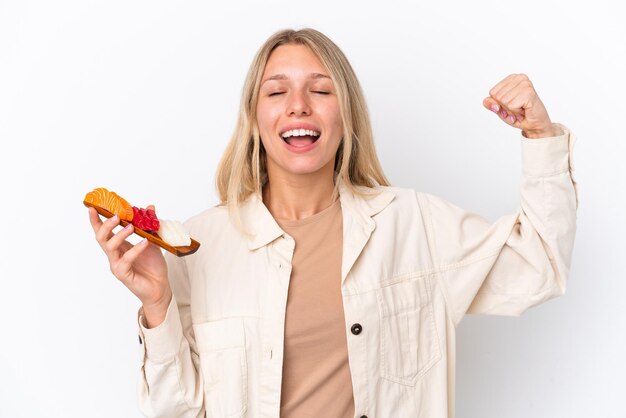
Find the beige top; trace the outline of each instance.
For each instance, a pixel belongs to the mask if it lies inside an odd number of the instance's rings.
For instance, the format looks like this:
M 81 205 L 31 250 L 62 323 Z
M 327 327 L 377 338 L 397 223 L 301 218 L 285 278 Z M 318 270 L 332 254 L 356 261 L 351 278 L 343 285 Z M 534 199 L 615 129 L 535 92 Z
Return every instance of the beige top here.
M 354 406 L 351 379 L 348 358 L 345 321 L 341 291 L 342 227 L 341 207 L 338 200 L 328 208 L 310 217 L 297 221 L 277 220 L 281 228 L 296 241 L 287 300 L 280 414 L 281 418 L 336 417 L 354 418 Z

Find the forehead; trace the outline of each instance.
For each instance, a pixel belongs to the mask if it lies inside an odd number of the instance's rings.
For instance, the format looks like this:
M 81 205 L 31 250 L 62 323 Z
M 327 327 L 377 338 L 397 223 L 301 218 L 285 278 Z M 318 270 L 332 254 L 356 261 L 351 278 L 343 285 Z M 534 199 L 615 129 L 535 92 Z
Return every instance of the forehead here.
M 328 73 L 320 60 L 311 50 L 308 46 L 297 44 L 288 44 L 277 47 L 271 54 L 265 67 L 263 78 L 264 79 L 278 75 L 284 75 L 284 78 L 294 78 L 300 76 L 307 76 L 312 73 L 315 73 L 328 75 Z

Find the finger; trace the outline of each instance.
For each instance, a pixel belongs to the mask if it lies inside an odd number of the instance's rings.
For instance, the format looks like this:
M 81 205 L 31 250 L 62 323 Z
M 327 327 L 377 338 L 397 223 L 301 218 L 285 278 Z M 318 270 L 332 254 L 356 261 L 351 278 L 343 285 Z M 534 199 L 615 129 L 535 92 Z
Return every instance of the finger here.
M 518 115 L 512 116 L 513 114 L 512 112 L 499 104 L 496 100 L 491 97 L 488 97 L 483 100 L 483 106 L 496 114 L 504 121 L 508 123 L 511 122 L 511 123 L 523 117 Z
M 94 231 L 94 233 L 97 233 L 103 223 L 99 216 L 97 212 L 93 207 L 89 207 L 88 210 L 90 223 Z
M 501 118 L 500 119 L 509 124 L 516 122 L 518 119 L 519 110 L 514 109 L 510 109 L 507 107 L 501 104 L 501 108 L 497 115 Z
M 501 120 L 508 124 L 513 126 L 517 126 L 516 123 L 524 119 L 523 111 L 516 111 L 499 104 L 492 98 L 486 98 L 483 102 L 485 107 L 494 105 L 492 106 L 498 105 L 499 111 L 495 112 Z
M 497 114 L 499 112 L 500 108 L 498 102 L 491 97 L 486 97 L 483 101 L 483 106 L 487 109 Z
M 496 97 L 490 98 L 498 103 L 500 107 L 499 116 L 504 120 L 511 123 L 520 122 L 525 118 L 525 110 L 534 91 L 532 84 L 524 73 L 513 79 L 496 94 Z
M 489 91 L 490 96 L 483 101 L 483 104 L 491 110 L 498 113 L 499 117 L 506 122 L 512 121 L 511 116 L 514 112 L 506 106 L 503 99 L 503 95 L 516 85 L 525 77 L 528 78 L 523 74 L 511 74 L 505 78 Z M 518 119 L 516 115 L 513 119 L 514 120 Z M 496 111 L 496 106 L 498 110 Z
M 512 110 L 516 108 L 511 105 L 511 101 L 515 98 L 517 93 L 520 91 L 519 87 L 524 85 L 524 80 L 520 78 L 516 78 L 510 83 L 503 87 L 500 91 L 495 98 L 503 105 Z
M 144 237 L 144 239 L 124 253 L 124 254 L 119 260 L 115 268 L 114 274 L 121 280 L 129 280 L 132 276 L 131 272 L 133 263 L 137 258 L 148 246 L 149 242 Z
M 516 75 L 517 74 L 512 74 L 506 77 L 498 83 L 489 91 L 489 95 L 493 97 L 495 97 L 499 91 L 513 79 Z
M 148 209 L 155 211 L 155 206 L 151 204 L 152 205 L 149 205 L 145 208 Z
M 502 93 L 501 103 L 510 109 L 524 109 L 530 98 L 534 93 L 536 96 L 532 82 L 528 78 L 524 77 L 516 85 L 511 85 L 509 90 Z
M 514 74 L 495 91 L 489 92 L 492 94 L 492 98 L 500 104 L 501 108 L 505 108 L 507 112 L 501 112 L 501 116 L 505 119 L 509 118 L 512 113 L 517 114 L 522 107 L 514 107 L 511 103 L 516 97 L 518 93 L 518 85 L 533 87 L 530 81 L 525 74 Z
M 511 124 L 516 119 L 513 113 L 509 111 L 507 111 L 503 106 L 500 112 L 498 112 L 498 115 L 502 121 L 508 124 Z
M 129 224 L 117 233 L 106 242 L 107 251 L 118 253 L 123 249 L 120 247 L 125 240 L 134 232 L 134 228 L 132 224 Z
M 116 226 L 118 226 L 120 221 L 118 216 L 114 214 L 114 216 L 110 218 L 106 221 L 101 226 L 96 234 L 96 240 L 100 243 L 103 248 L 105 248 L 106 241 L 107 241 L 113 236 L 112 231 Z
M 517 127 L 525 118 L 526 110 L 530 105 L 530 101 L 534 93 L 534 89 L 530 83 L 523 79 L 522 81 L 505 94 L 511 98 L 509 99 L 503 99 L 502 106 L 506 110 L 508 114 L 503 116 L 507 123 Z
M 535 90 L 530 84 L 523 81 L 519 84 L 509 93 L 511 97 L 506 105 L 508 107 L 512 109 L 519 109 L 523 111 L 530 108 L 533 100 L 533 98 L 537 96 Z
M 520 122 L 524 119 L 524 115 L 520 113 L 517 111 L 509 109 L 507 112 L 506 109 L 504 115 L 501 114 L 500 116 L 503 121 L 508 124 L 515 127 L 519 127 L 520 126 Z
M 512 126 L 516 126 L 516 123 L 518 123 L 518 119 L 516 114 L 509 114 L 505 121 L 506 123 Z

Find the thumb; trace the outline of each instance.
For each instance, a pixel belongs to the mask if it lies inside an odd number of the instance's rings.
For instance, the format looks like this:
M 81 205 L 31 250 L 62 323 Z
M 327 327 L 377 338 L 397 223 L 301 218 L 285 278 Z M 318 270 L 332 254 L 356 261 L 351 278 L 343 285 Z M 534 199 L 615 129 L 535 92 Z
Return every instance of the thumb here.
M 148 209 L 155 211 L 155 206 L 151 204 L 152 205 L 149 205 L 145 208 Z
M 483 101 L 483 106 L 487 109 L 497 114 L 500 110 L 500 106 L 496 100 L 491 97 L 486 97 Z

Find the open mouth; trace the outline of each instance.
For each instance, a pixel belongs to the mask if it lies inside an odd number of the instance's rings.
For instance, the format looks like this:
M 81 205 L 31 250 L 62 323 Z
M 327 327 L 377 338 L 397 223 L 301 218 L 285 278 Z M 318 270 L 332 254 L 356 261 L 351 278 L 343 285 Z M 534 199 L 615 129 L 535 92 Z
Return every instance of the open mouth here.
M 281 138 L 288 144 L 294 147 L 299 148 L 303 148 L 308 146 L 314 143 L 318 140 L 320 136 L 320 132 L 318 131 L 307 129 L 293 129 L 281 133 Z

